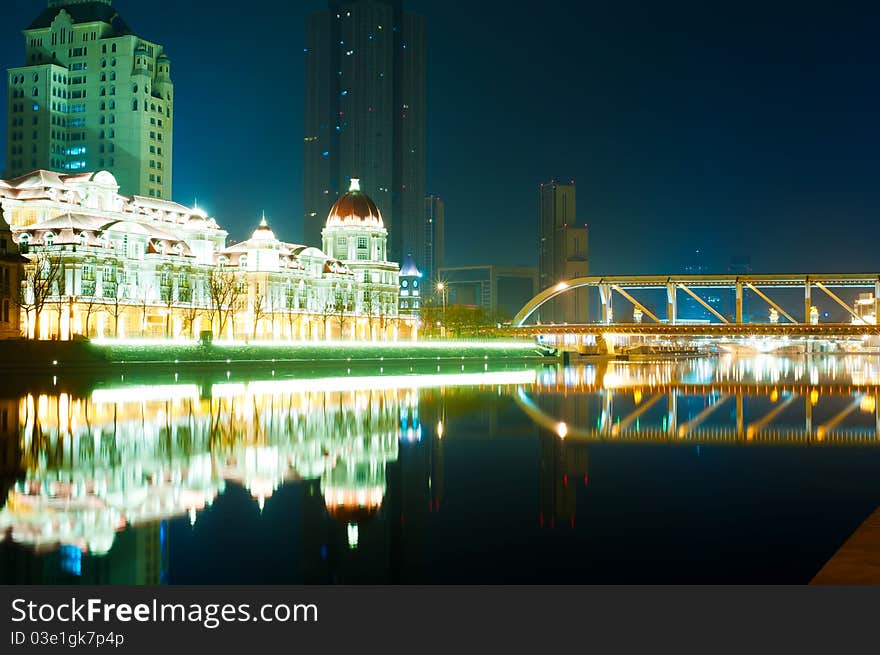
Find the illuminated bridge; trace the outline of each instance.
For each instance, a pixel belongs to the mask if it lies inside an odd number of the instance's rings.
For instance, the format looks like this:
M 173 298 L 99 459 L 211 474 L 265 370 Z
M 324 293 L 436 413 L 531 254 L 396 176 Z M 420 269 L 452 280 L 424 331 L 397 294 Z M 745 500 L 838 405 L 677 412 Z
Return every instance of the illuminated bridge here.
M 606 334 L 669 337 L 701 337 L 734 338 L 761 336 L 803 338 L 860 338 L 880 335 L 876 318 L 880 312 L 880 273 L 865 274 L 737 275 L 629 276 L 584 277 L 565 281 L 540 293 L 527 303 L 513 319 L 511 331 L 523 335 L 593 335 Z M 580 289 L 595 290 L 598 294 L 600 313 L 596 321 L 576 324 L 543 324 L 534 321 L 543 306 L 555 299 Z M 679 317 L 681 301 L 687 297 L 710 318 L 699 323 Z M 761 312 L 767 321 L 751 321 L 743 308 L 747 303 L 757 303 L 766 310 Z M 621 321 L 624 312 L 614 313 L 615 297 L 633 312 Z M 730 297 L 729 310 L 725 314 L 717 301 L 720 292 Z M 814 302 L 823 302 L 831 311 L 824 313 L 824 322 Z

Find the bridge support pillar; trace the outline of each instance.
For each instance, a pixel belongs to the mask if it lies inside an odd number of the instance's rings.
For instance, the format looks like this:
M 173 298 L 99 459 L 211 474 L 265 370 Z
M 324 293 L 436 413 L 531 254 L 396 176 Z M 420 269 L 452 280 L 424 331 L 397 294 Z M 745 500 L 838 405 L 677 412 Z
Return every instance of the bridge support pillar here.
M 738 438 L 742 438 L 745 434 L 744 429 L 744 401 L 742 392 L 738 392 L 736 395 L 736 433 Z
M 875 324 L 880 325 L 880 278 L 874 283 L 874 308 Z
M 743 323 L 743 283 L 737 279 L 735 289 L 735 321 L 738 325 Z
M 812 393 L 806 395 L 805 400 L 805 430 L 808 438 L 811 439 L 813 430 L 813 408 Z
M 677 288 L 674 283 L 667 283 L 667 323 L 674 326 L 677 322 L 677 295 L 676 297 Z
M 875 422 L 876 438 L 880 439 L 880 393 L 875 392 L 874 398 L 875 412 Z
M 676 437 L 678 430 L 678 426 L 677 417 L 678 413 L 677 408 L 677 391 L 671 390 L 668 395 L 667 420 L 667 434 L 671 437 Z
M 808 277 L 805 283 L 805 313 L 804 324 L 809 326 L 810 322 L 810 314 L 812 305 L 811 298 L 811 289 L 812 285 Z
M 610 324 L 613 320 L 613 306 L 612 308 L 613 291 L 610 284 L 600 284 L 599 287 L 600 298 L 602 305 L 602 323 L 606 325 Z

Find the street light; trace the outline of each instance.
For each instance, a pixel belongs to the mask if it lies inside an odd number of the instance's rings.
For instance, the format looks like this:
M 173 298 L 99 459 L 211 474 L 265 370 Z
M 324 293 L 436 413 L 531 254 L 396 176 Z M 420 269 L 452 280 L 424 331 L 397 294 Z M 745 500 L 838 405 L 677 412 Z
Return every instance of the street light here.
M 436 290 L 440 293 L 442 308 L 442 321 L 443 325 L 441 328 L 441 337 L 445 337 L 446 310 L 447 304 L 447 286 L 444 282 L 440 281 L 436 285 Z

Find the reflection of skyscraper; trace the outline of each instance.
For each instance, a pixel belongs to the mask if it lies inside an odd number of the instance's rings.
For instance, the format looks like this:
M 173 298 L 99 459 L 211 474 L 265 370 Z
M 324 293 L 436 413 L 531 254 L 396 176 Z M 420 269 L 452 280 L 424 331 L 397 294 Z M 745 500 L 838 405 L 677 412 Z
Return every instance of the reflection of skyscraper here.
M 24 460 L 19 432 L 19 411 L 20 403 L 19 399 L 1 398 L 0 403 L 0 513 L 4 510 L 10 493 L 18 479 L 23 478 L 26 473 Z M 4 542 L 0 534 L 0 584 L 13 584 L 19 568 L 19 558 L 21 554 L 8 540 Z
M 129 529 L 116 535 L 112 549 L 105 554 L 97 555 L 82 551 L 77 545 L 66 545 L 50 551 L 35 550 L 7 541 L 0 544 L 0 584 L 7 584 L 144 585 L 157 585 L 166 581 L 165 571 L 168 565 L 169 546 L 162 523 L 154 524 Z
M 560 527 L 568 525 L 573 527 L 577 508 L 577 489 L 588 484 L 588 445 L 584 442 L 574 442 L 566 441 L 551 433 L 543 432 L 541 436 L 541 506 L 540 527 Z
M 425 20 L 403 10 L 403 0 L 330 0 L 328 9 L 311 15 L 308 22 L 305 138 L 304 243 L 319 244 L 323 219 L 339 196 L 347 190 L 350 176 L 362 178 L 365 192 L 377 201 L 389 230 L 389 260 L 399 262 L 410 253 L 421 266 L 424 257 L 425 137 Z

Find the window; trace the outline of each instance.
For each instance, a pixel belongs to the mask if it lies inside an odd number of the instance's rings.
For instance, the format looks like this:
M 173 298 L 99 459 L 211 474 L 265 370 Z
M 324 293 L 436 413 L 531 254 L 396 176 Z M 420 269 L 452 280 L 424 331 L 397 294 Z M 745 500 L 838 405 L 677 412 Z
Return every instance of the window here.
M 46 233 L 44 237 L 44 242 L 47 247 L 49 247 L 53 246 L 54 242 L 55 236 L 54 234 L 50 232 L 51 233 Z
M 368 246 L 368 242 L 367 237 L 358 237 L 358 248 L 361 249 L 366 249 Z
M 137 99 L 134 99 L 132 103 L 132 110 L 134 111 L 138 111 L 139 106 L 138 101 Z

